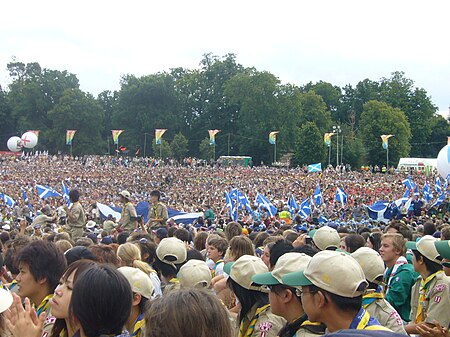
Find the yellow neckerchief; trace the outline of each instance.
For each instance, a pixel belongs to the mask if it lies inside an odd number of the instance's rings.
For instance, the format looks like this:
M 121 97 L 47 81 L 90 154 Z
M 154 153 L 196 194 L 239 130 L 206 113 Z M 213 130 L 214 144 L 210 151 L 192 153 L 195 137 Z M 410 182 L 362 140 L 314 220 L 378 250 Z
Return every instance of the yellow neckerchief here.
M 55 294 L 51 294 L 47 296 L 46 296 L 38 307 L 36 311 L 38 317 L 42 312 L 47 311 L 47 310 L 50 306 L 50 300 L 53 296 Z
M 307 320 L 306 320 L 300 325 L 303 326 L 319 326 L 323 323 L 318 322 L 314 322 Z
M 219 264 L 224 262 L 224 260 L 220 259 L 215 263 L 213 270 L 211 271 L 212 277 L 213 279 L 216 275 L 216 269 Z
M 158 204 L 159 206 L 159 201 L 154 205 L 153 206 L 153 210 L 155 218 L 158 218 L 157 209 Z
M 140 337 L 142 333 L 141 327 L 142 328 L 145 324 L 145 320 L 144 315 L 142 312 L 137 318 L 135 323 L 133 327 L 132 337 Z
M 422 278 L 420 285 L 419 296 L 419 300 L 415 323 L 418 324 L 424 321 L 426 317 L 424 312 L 423 311 L 423 303 L 426 301 L 428 288 L 430 284 L 434 279 L 437 275 L 443 273 L 443 271 L 441 270 L 437 272 L 428 276 L 424 281 Z
M 383 295 L 382 290 L 380 286 L 375 292 L 371 292 L 364 295 L 363 294 L 362 307 L 365 309 L 371 304 L 377 300 L 378 299 L 383 299 L 384 297 L 384 293 Z
M 244 334 L 244 321 L 241 322 L 239 332 L 239 337 L 248 337 L 252 335 L 257 321 L 258 320 L 261 313 L 267 310 L 270 306 L 270 304 L 267 304 L 263 306 L 258 308 L 257 308 L 255 313 L 247 329 Z
M 179 284 L 180 282 L 178 278 L 173 278 L 168 282 L 174 284 Z
M 59 337 L 66 337 L 66 330 L 64 329 L 62 329 L 59 335 Z

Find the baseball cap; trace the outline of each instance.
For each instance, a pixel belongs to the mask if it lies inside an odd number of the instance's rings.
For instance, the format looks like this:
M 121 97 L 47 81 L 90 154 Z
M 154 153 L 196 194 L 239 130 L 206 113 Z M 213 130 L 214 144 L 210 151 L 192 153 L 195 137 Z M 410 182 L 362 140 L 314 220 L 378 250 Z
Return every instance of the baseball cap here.
M 13 298 L 10 292 L 2 288 L 0 288 L 0 313 L 4 312 L 5 311 L 11 306 L 13 302 Z
M 440 255 L 436 248 L 434 243 L 437 239 L 430 235 L 424 235 L 418 242 L 408 241 L 406 244 L 407 249 L 416 250 L 423 255 L 423 256 L 436 263 L 441 263 L 440 259 Z
M 351 254 L 350 255 L 358 262 L 362 269 L 364 273 L 366 280 L 376 283 L 376 279 L 383 276 L 385 271 L 384 262 L 379 253 L 372 249 L 368 247 L 361 247 Z
M 126 277 L 129 282 L 134 293 L 137 293 L 148 299 L 150 299 L 154 291 L 154 286 L 151 280 L 149 275 L 137 268 L 125 266 L 117 269 Z
M 255 256 L 249 255 L 242 255 L 238 260 L 234 262 L 230 262 L 224 265 L 224 272 L 230 275 L 231 279 L 237 283 L 244 288 L 249 290 L 266 291 L 263 287 L 259 286 L 255 286 L 252 278 L 254 275 L 268 272 L 268 268 L 260 258 Z
M 436 240 L 434 243 L 435 246 L 437 250 L 441 257 L 446 259 L 450 259 L 450 241 L 448 240 Z
M 177 238 L 172 237 L 162 239 L 158 246 L 156 250 L 157 257 L 163 262 L 175 267 L 175 264 L 179 264 L 185 262 L 187 257 L 187 250 L 186 245 L 182 241 Z
M 311 259 L 311 257 L 303 253 L 290 252 L 282 255 L 278 260 L 272 272 L 270 272 L 254 275 L 252 279 L 254 283 L 264 285 L 274 285 L 283 284 L 282 280 L 282 276 L 294 272 L 303 271 Z
M 126 190 L 122 190 L 124 191 L 119 192 L 119 195 L 129 200 L 130 200 L 131 196 L 129 192 Z
M 340 245 L 340 238 L 338 233 L 337 230 L 328 226 L 323 226 L 316 231 L 312 237 L 310 233 L 310 235 L 312 238 L 315 245 L 321 250 L 325 250 L 330 247 L 334 247 L 338 248 Z
M 86 224 L 86 228 L 89 230 L 94 228 L 96 226 L 96 222 L 92 220 L 89 220 Z
M 182 287 L 189 288 L 195 288 L 200 287 L 209 288 L 212 278 L 211 272 L 206 262 L 201 260 L 197 260 L 193 259 L 186 262 L 180 269 L 177 276 L 179 280 Z
M 86 259 L 96 261 L 96 257 L 87 247 L 81 246 L 76 246 L 64 252 L 64 255 L 67 261 L 68 266 L 69 265 L 76 261 L 83 259 Z
M 296 287 L 303 286 L 314 285 L 326 291 L 343 297 L 352 298 L 357 297 L 363 294 L 368 284 L 362 269 L 356 260 L 349 255 L 342 252 L 330 251 L 325 250 L 314 255 L 306 268 L 303 272 L 296 272 L 288 274 L 282 277 L 283 284 Z
M 168 232 L 167 228 L 162 228 L 164 227 L 160 228 L 159 228 L 154 232 L 157 237 L 161 239 L 169 237 L 168 236 Z

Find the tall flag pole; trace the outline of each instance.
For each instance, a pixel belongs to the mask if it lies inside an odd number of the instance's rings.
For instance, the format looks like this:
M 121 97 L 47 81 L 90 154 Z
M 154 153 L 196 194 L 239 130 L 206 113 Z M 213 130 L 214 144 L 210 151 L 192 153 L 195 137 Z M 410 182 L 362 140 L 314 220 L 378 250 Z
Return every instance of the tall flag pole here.
M 382 142 L 382 146 L 386 151 L 386 170 L 390 169 L 389 168 L 389 148 L 388 144 L 389 138 L 394 137 L 394 135 L 381 135 Z
M 216 134 L 220 132 L 222 130 L 213 129 L 215 130 L 208 130 L 210 141 L 210 145 L 213 146 L 214 146 L 214 154 L 213 158 L 215 161 L 216 153 L 216 145 L 215 138 Z
M 167 130 L 168 129 L 155 129 L 155 141 L 157 145 L 160 145 L 160 158 L 162 158 L 162 143 L 161 139 L 163 135 Z
M 277 134 L 280 132 L 278 131 L 273 131 L 269 133 L 269 143 L 274 145 L 274 164 L 276 161 L 276 152 Z
M 119 137 L 124 130 L 111 130 L 112 134 L 112 136 L 114 143 L 116 146 L 116 151 L 118 157 L 119 152 L 118 148 L 119 144 Z
M 77 130 L 66 130 L 66 145 L 70 145 L 70 156 L 72 156 L 72 144 L 74 136 Z
M 325 133 L 324 136 L 324 142 L 326 146 L 327 146 L 329 150 L 328 149 L 329 155 L 329 167 L 331 164 L 331 137 L 336 134 L 333 132 L 329 133 Z

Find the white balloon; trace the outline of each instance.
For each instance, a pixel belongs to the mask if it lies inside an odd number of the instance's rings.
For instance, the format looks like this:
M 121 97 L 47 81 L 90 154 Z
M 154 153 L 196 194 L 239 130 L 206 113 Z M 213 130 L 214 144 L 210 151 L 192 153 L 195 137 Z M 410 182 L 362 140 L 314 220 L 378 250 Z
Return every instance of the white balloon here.
M 31 132 L 25 132 L 21 137 L 23 145 L 26 148 L 33 148 L 37 145 L 38 139 L 35 133 Z
M 445 145 L 440 151 L 437 158 L 437 168 L 440 175 L 445 179 L 450 173 L 450 145 Z
M 18 152 L 22 150 L 22 143 L 21 138 L 17 137 L 18 136 L 14 136 L 10 138 L 9 139 L 7 142 L 7 146 L 10 151 L 14 152 Z

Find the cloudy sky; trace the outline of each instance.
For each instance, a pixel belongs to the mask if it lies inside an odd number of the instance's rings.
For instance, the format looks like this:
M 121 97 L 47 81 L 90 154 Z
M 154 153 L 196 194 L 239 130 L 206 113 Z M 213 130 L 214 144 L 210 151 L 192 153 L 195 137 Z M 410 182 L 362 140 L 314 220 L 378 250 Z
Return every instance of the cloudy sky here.
M 337 85 L 354 84 L 366 78 L 378 80 L 394 71 L 402 71 L 418 85 L 426 90 L 441 113 L 447 116 L 450 103 L 450 23 L 448 17 L 450 2 L 446 0 L 427 1 L 405 0 L 340 0 L 291 1 L 241 0 L 215 1 L 193 0 L 139 1 L 94 0 L 88 1 L 17 0 L 2 3 L 0 19 L 0 85 L 8 85 L 6 65 L 13 57 L 22 62 L 39 62 L 42 67 L 69 71 L 77 75 L 82 89 L 95 95 L 104 90 L 118 90 L 121 75 L 128 74 L 142 75 L 180 67 L 197 68 L 204 52 L 219 55 L 235 52 L 239 63 L 269 71 L 279 77 L 281 81 L 300 85 L 321 80 Z

